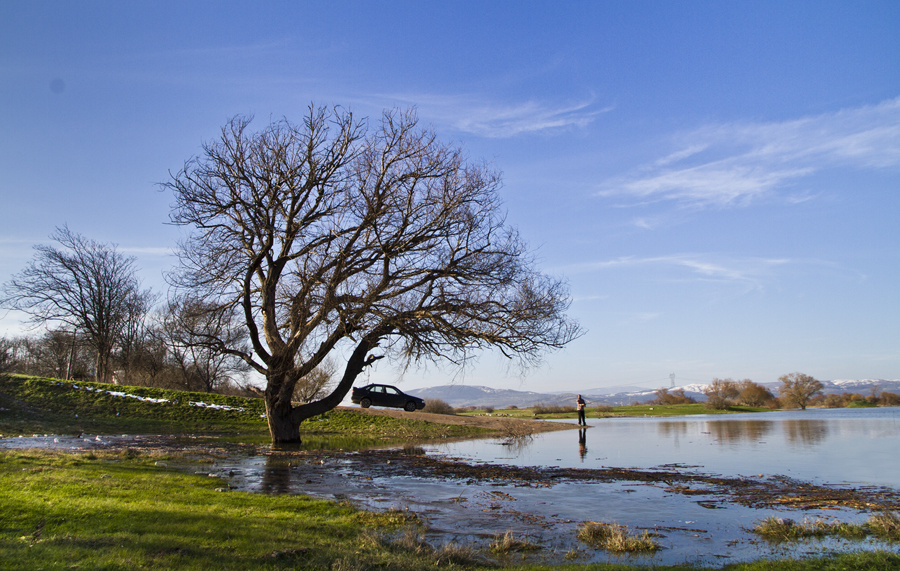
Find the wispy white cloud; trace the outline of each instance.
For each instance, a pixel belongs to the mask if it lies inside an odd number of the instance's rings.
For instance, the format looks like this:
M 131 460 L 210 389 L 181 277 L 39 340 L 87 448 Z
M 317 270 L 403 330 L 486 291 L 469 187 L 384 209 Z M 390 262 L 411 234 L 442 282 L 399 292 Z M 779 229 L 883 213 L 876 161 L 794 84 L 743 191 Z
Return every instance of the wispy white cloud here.
M 612 107 L 597 108 L 593 98 L 567 104 L 553 104 L 534 100 L 508 103 L 488 102 L 473 96 L 438 96 L 425 94 L 411 95 L 395 95 L 388 96 L 391 101 L 417 106 L 421 116 L 459 131 L 489 138 L 506 138 L 524 134 L 586 127 L 604 113 L 611 111 Z
M 596 110 L 592 109 L 593 103 L 589 101 L 567 106 L 552 106 L 532 101 L 507 106 L 485 105 L 475 105 L 454 119 L 454 126 L 462 131 L 493 138 L 503 138 L 528 133 L 577 127 L 582 128 L 592 122 L 601 114 L 612 110 L 608 108 Z
M 776 268 L 794 263 L 792 260 L 784 258 L 759 258 L 755 257 L 731 258 L 706 254 L 677 254 L 673 255 L 648 257 L 622 257 L 609 260 L 580 264 L 566 268 L 566 273 L 571 274 L 618 269 L 639 268 L 662 269 L 670 272 L 666 279 L 674 281 L 696 281 L 715 282 L 738 285 L 749 290 L 761 289 L 773 279 Z
M 723 206 L 744 205 L 770 193 L 784 191 L 809 176 L 829 168 L 874 169 L 897 168 L 900 164 L 900 97 L 880 104 L 782 122 L 762 123 L 736 123 L 704 127 L 681 136 L 676 149 L 635 173 L 604 182 L 597 194 L 604 196 L 628 196 L 644 202 L 666 200 L 694 206 Z M 789 200 L 809 200 L 810 193 L 794 194 Z

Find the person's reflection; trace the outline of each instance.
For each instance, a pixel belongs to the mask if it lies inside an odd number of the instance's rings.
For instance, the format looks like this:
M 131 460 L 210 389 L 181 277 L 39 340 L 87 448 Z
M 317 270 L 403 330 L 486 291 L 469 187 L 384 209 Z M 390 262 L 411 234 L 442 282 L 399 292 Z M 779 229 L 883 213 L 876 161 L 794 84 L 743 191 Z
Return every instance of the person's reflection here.
M 584 462 L 584 459 L 587 453 L 586 436 L 587 431 L 586 428 L 580 428 L 579 431 L 579 454 L 582 462 Z

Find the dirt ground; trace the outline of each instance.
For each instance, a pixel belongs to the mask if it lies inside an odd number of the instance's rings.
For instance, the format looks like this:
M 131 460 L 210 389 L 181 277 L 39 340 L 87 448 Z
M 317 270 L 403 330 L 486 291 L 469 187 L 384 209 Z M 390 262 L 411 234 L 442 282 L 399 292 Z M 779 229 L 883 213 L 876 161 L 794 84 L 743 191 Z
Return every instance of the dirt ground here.
M 534 433 L 574 429 L 579 428 L 576 422 L 554 422 L 498 416 L 479 416 L 451 415 L 427 413 L 418 411 L 414 412 L 407 412 L 401 409 L 381 408 L 372 408 L 364 409 L 360 407 L 352 407 L 337 407 L 338 410 L 348 410 L 370 415 L 387 416 L 398 418 L 406 418 L 444 424 L 476 426 L 493 430 L 504 431 L 511 425 L 521 427 L 526 431 Z

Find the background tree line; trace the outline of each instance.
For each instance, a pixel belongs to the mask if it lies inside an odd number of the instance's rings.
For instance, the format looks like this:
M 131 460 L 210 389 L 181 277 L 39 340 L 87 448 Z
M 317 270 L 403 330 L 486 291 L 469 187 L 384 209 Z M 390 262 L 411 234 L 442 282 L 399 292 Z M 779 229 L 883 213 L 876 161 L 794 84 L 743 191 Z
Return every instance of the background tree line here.
M 249 368 L 244 361 L 222 349 L 224 344 L 240 347 L 244 342 L 240 321 L 228 312 L 213 308 L 194 298 L 184 295 L 160 302 L 159 294 L 140 287 L 134 258 L 121 254 L 116 245 L 94 241 L 63 227 L 51 236 L 56 245 L 37 245 L 34 259 L 4 287 L 2 301 L 4 306 L 27 312 L 36 328 L 35 334 L 0 339 L 0 371 L 64 379 L 73 379 L 205 392 L 257 395 L 261 392 L 249 383 L 247 375 Z M 326 389 L 334 373 L 334 363 L 327 361 L 298 384 L 296 398 L 302 401 L 310 400 Z M 54 324 L 53 328 L 41 329 L 47 324 Z
M 703 390 L 706 397 L 705 406 L 710 409 L 725 410 L 733 406 L 745 406 L 761 408 L 795 408 L 804 409 L 808 406 L 842 407 L 851 406 L 900 406 L 900 395 L 890 392 L 873 390 L 870 395 L 864 396 L 858 393 L 823 394 L 823 384 L 811 376 L 797 372 L 781 376 L 777 396 L 765 387 L 748 379 L 739 380 L 714 378 Z M 667 387 L 655 390 L 655 398 L 646 404 L 670 405 L 695 403 L 697 399 L 685 394 L 684 389 L 669 390 Z

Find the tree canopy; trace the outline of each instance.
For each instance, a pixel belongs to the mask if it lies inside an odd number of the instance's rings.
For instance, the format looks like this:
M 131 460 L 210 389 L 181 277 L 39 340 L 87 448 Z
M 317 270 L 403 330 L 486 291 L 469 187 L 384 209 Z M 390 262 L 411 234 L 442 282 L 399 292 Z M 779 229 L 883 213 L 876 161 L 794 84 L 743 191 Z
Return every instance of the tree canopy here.
M 250 349 L 227 348 L 267 378 L 266 399 L 271 436 L 275 442 L 299 440 L 299 422 L 338 405 L 363 369 L 384 356 L 405 364 L 437 359 L 463 366 L 479 349 L 495 348 L 526 366 L 538 363 L 545 351 L 559 349 L 582 333 L 579 325 L 565 315 L 570 301 L 564 281 L 541 274 L 519 233 L 507 223 L 499 201 L 500 175 L 486 164 L 468 161 L 461 150 L 440 142 L 432 131 L 420 127 L 414 111 L 386 111 L 375 128 L 346 110 L 310 106 L 301 124 L 276 120 L 253 132 L 250 117 L 235 117 L 224 126 L 218 139 L 209 143 L 165 184 L 175 197 L 171 220 L 192 230 L 180 246 L 180 268 L 170 276 L 171 283 L 213 307 L 238 309 L 246 323 Z M 329 394 L 311 403 L 295 406 L 290 402 L 296 383 L 336 351 L 349 353 L 340 380 Z
M 823 391 L 823 384 L 812 376 L 802 373 L 796 372 L 782 376 L 778 378 L 782 385 L 780 392 L 780 396 L 786 406 L 791 407 L 798 407 L 804 411 L 811 398 Z

